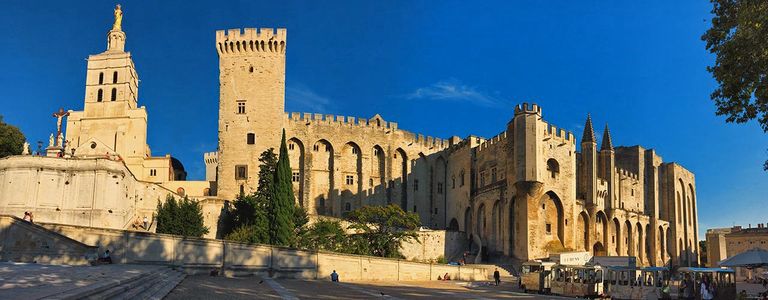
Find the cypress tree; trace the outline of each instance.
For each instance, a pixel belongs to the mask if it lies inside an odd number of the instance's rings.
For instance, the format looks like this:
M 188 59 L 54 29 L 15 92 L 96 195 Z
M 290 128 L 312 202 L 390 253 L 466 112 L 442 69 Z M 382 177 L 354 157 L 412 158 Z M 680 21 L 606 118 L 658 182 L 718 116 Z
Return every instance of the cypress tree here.
M 285 131 L 283 128 L 282 137 L 276 170 L 274 174 L 274 183 L 273 196 L 268 207 L 270 222 L 269 226 L 270 230 L 270 241 L 272 245 L 286 246 L 290 245 L 294 237 L 294 197 L 291 179 L 292 174 L 290 166 L 286 141 Z

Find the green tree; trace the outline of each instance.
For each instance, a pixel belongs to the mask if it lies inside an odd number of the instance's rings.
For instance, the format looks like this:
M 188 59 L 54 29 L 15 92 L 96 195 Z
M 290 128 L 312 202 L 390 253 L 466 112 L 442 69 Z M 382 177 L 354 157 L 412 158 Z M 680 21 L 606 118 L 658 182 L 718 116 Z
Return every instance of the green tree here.
M 240 195 L 233 203 L 233 207 L 229 214 L 231 225 L 228 227 L 234 229 L 231 233 L 225 234 L 225 239 L 248 243 L 270 243 L 268 210 L 272 197 L 274 175 L 277 164 L 277 156 L 274 152 L 273 147 L 260 153 L 259 180 L 259 184 L 256 193 L 249 195 Z
M 172 195 L 168 195 L 165 202 L 158 201 L 157 213 L 155 218 L 157 222 L 157 232 L 162 233 L 179 235 L 197 237 L 201 237 L 208 232 L 208 228 L 203 225 L 203 220 L 202 207 L 197 201 L 193 201 L 185 197 L 179 202 Z
M 713 5 L 711 27 L 702 35 L 702 40 L 706 42 L 706 49 L 717 56 L 714 65 L 707 68 L 718 84 L 711 97 L 717 108 L 716 114 L 726 116 L 726 122 L 744 123 L 756 118 L 764 131 L 768 132 L 768 1 L 760 0 L 711 0 Z M 768 171 L 768 160 L 764 164 L 764 169 Z
M 705 266 L 709 265 L 708 264 L 707 245 L 706 241 L 699 241 L 699 256 L 700 265 Z
M 274 175 L 274 185 L 273 196 L 268 207 L 270 240 L 271 244 L 281 246 L 288 246 L 292 244 L 295 238 L 295 227 L 294 223 L 295 205 L 291 179 L 292 173 L 289 160 L 286 142 L 285 130 L 283 130 L 277 165 Z
M 417 214 L 405 211 L 398 205 L 391 204 L 387 206 L 366 206 L 348 213 L 347 218 L 353 222 L 348 228 L 358 230 L 357 238 L 361 238 L 365 241 L 365 245 L 355 243 L 353 252 L 358 252 L 366 247 L 370 251 L 367 255 L 372 255 L 384 257 L 402 257 L 399 251 L 400 246 L 402 242 L 411 240 L 417 238 L 416 230 L 420 224 L 419 218 Z
M 16 127 L 3 122 L 2 116 L 0 116 L 0 158 L 1 158 L 13 155 L 20 155 L 23 150 L 23 145 L 26 139 L 22 132 Z
M 331 220 L 319 220 L 308 227 L 302 234 L 298 236 L 298 247 L 300 248 L 312 250 L 321 250 L 337 252 L 348 252 L 347 248 L 347 236 L 339 221 Z

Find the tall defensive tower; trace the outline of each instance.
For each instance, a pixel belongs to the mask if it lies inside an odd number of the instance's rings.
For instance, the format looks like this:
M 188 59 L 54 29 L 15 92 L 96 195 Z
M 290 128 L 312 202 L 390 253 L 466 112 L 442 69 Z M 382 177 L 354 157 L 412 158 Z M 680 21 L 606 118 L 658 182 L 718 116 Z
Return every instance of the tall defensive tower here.
M 241 192 L 248 193 L 255 191 L 258 185 L 258 177 L 259 155 L 266 149 L 279 147 L 284 119 L 286 29 L 260 28 L 247 28 L 242 31 L 238 29 L 221 30 L 216 32 L 216 45 L 219 58 L 220 82 L 219 129 L 218 152 L 219 158 L 218 179 L 218 196 L 231 200 Z

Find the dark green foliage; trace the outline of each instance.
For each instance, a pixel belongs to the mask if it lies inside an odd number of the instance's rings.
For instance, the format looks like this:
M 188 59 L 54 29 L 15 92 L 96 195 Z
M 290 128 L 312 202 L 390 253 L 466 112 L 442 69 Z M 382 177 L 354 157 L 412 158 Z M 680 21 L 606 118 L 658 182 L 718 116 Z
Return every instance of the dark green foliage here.
M 2 116 L 0 116 L 0 158 L 9 156 L 14 155 L 21 155 L 23 148 L 23 144 L 26 140 L 24 135 L 17 127 L 7 124 L 3 122 Z
M 234 229 L 231 233 L 225 234 L 225 239 L 230 240 L 247 243 L 270 243 L 269 230 L 269 219 L 267 215 L 272 196 L 275 169 L 277 164 L 277 157 L 272 148 L 261 153 L 259 160 L 261 163 L 259 167 L 259 185 L 255 194 L 247 195 L 240 195 L 233 203 L 233 207 L 229 214 L 231 223 L 229 228 Z
M 224 239 L 237 242 L 255 244 L 261 244 L 266 242 L 264 237 L 269 238 L 265 230 L 254 225 L 244 225 L 237 228 L 226 236 Z
M 365 240 L 365 246 L 359 244 L 355 247 L 368 247 L 369 255 L 394 258 L 403 256 L 399 253 L 399 248 L 402 242 L 417 238 L 416 229 L 420 224 L 419 218 L 417 214 L 405 211 L 397 205 L 392 204 L 387 206 L 365 206 L 349 213 L 347 218 L 354 223 L 348 227 L 359 232 L 356 236 Z M 356 252 L 363 249 L 356 249 Z
M 197 201 L 192 201 L 185 197 L 180 201 L 177 201 L 172 195 L 168 195 L 165 202 L 158 201 L 157 214 L 155 218 L 157 222 L 157 233 L 162 233 L 179 235 L 197 237 L 201 237 L 208 232 L 208 228 L 203 225 L 203 217 L 201 205 Z
M 706 241 L 699 241 L 699 261 L 701 266 L 707 266 L 708 264 L 707 244 Z
M 726 122 L 744 123 L 756 118 L 763 130 L 768 132 L 768 1 L 760 0 L 710 0 L 713 4 L 712 14 L 714 15 L 711 26 L 702 37 L 706 44 L 706 49 L 716 55 L 715 65 L 707 68 L 712 74 L 718 85 L 711 95 L 711 99 L 715 102 L 717 109 L 716 114 L 726 116 Z M 764 165 L 764 169 L 768 171 L 768 160 Z
M 268 209 L 270 240 L 270 244 L 281 246 L 287 246 L 291 245 L 295 237 L 294 215 L 295 211 L 294 207 L 295 205 L 291 179 L 292 172 L 290 166 L 286 142 L 285 131 L 283 130 L 277 165 L 274 175 L 274 184 L 273 197 L 270 202 Z
M 347 252 L 347 237 L 339 221 L 327 220 L 320 220 L 310 226 L 298 236 L 298 244 L 299 248 L 313 250 L 321 250 L 337 252 Z

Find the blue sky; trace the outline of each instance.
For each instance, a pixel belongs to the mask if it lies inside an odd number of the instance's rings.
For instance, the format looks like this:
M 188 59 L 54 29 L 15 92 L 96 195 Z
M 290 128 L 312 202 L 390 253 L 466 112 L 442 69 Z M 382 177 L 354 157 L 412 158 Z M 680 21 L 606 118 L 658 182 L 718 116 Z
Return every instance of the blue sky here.
M 767 222 L 768 174 L 760 169 L 768 154 L 768 136 L 755 124 L 726 124 L 723 117 L 714 116 L 714 106 L 708 97 L 715 84 L 705 67 L 713 62 L 699 37 L 709 27 L 710 5 L 705 1 L 487 1 L 469 4 L 464 1 L 247 1 L 237 2 L 155 1 L 125 1 L 123 27 L 141 80 L 139 100 L 149 111 L 149 143 L 155 155 L 172 154 L 183 161 L 192 179 L 204 178 L 203 152 L 214 151 L 217 143 L 218 63 L 214 46 L 215 30 L 248 27 L 288 27 L 286 110 L 369 117 L 376 113 L 410 131 L 438 137 L 477 135 L 489 137 L 501 132 L 513 114 L 515 103 L 539 102 L 546 120 L 580 135 L 587 112 L 591 113 L 600 137 L 604 123 L 610 124 L 614 145 L 640 145 L 657 150 L 664 160 L 680 163 L 696 174 L 701 238 L 706 228 Z M 0 112 L 8 123 L 18 125 L 31 141 L 46 140 L 56 123 L 50 114 L 60 108 L 82 110 L 87 55 L 106 50 L 106 33 L 111 28 L 113 1 L 12 1 L 0 3 L 0 69 Z

